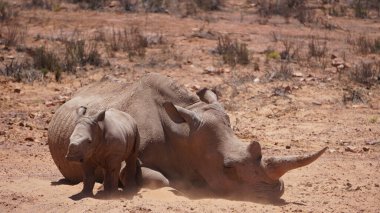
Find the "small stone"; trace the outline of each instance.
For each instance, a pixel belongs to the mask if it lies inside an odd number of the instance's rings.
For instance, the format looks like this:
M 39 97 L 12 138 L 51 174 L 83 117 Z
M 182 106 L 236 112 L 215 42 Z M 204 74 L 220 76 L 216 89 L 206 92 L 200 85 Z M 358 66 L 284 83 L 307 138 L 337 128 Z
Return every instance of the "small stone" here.
M 45 106 L 50 107 L 55 105 L 55 103 L 51 101 L 46 101 L 45 104 Z
M 345 151 L 349 152 L 353 152 L 353 153 L 357 152 L 356 149 L 356 147 L 354 146 L 346 146 L 345 149 Z
M 285 145 L 287 146 L 284 148 L 289 149 L 292 147 L 290 145 Z
M 366 147 L 361 148 L 364 150 L 362 151 L 368 152 L 370 150 L 368 149 L 370 148 Z
M 379 187 L 380 185 L 378 184 L 374 184 L 375 187 Z
M 32 137 L 27 137 L 26 136 L 25 141 L 28 141 L 33 142 L 34 140 L 34 138 Z
M 21 93 L 21 89 L 19 88 L 15 88 L 14 91 L 14 93 Z
M 318 101 L 312 101 L 313 106 L 314 105 L 318 105 L 318 106 L 322 105 L 322 103 Z
M 259 83 L 260 81 L 260 79 L 259 78 L 255 78 L 254 81 L 254 83 Z
M 380 141 L 368 141 L 364 144 L 369 145 L 373 145 L 380 144 Z
M 303 77 L 303 73 L 299 72 L 295 72 L 291 74 L 293 75 L 291 76 L 296 77 Z
M 4 131 L 0 131 L 0 136 L 5 135 L 7 133 Z
M 329 149 L 328 150 L 329 153 L 333 153 L 337 151 L 336 150 L 331 148 Z
M 194 85 L 190 88 L 194 90 L 199 90 L 200 88 L 200 86 L 198 85 Z

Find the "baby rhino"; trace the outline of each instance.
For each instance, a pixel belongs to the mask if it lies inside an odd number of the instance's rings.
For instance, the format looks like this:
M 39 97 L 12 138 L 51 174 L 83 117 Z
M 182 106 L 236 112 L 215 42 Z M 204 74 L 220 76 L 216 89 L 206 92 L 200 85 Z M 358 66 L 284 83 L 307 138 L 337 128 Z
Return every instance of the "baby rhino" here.
M 114 109 L 110 109 L 100 112 L 93 116 L 85 116 L 86 111 L 86 107 L 80 107 L 77 111 L 78 118 L 73 132 L 70 138 L 70 142 L 66 156 L 66 160 L 80 162 L 83 170 L 83 189 L 80 196 L 92 196 L 95 182 L 95 170 L 98 166 L 104 169 L 104 192 L 108 194 L 118 190 L 119 176 L 122 163 L 124 160 L 126 165 L 121 173 L 120 178 L 125 188 L 133 187 L 137 185 L 137 155 L 139 144 L 139 134 L 135 120 L 127 113 Z

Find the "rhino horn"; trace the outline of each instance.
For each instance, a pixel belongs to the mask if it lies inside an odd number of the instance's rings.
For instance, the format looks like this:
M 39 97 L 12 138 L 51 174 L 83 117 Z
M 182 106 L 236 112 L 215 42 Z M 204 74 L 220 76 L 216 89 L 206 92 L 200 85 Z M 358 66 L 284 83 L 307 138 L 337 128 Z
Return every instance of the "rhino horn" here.
M 317 159 L 325 152 L 328 147 L 326 147 L 318 151 L 318 152 L 306 155 L 295 156 L 281 157 L 272 157 L 264 159 L 263 160 L 262 164 L 265 171 L 268 176 L 269 177 L 274 180 L 277 180 L 288 171 L 304 166 L 305 166 L 311 163 Z

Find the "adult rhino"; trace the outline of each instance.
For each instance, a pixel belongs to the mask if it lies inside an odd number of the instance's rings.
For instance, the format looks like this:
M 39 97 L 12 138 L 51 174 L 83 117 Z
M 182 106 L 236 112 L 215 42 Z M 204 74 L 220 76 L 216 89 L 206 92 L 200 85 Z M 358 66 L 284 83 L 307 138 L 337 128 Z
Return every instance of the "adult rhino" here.
M 222 196 L 236 195 L 253 197 L 280 198 L 284 191 L 284 184 L 279 178 L 290 170 L 309 164 L 322 155 L 326 148 L 312 154 L 300 156 L 262 158 L 261 149 L 259 142 L 242 142 L 236 137 L 231 128 L 228 116 L 212 91 L 205 89 L 199 91 L 196 95 L 188 92 L 169 78 L 158 74 L 148 74 L 139 81 L 133 84 L 124 83 L 110 77 L 105 77 L 100 81 L 81 89 L 73 98 L 58 109 L 52 119 L 49 126 L 48 139 L 49 148 L 54 161 L 65 178 L 74 182 L 79 182 L 82 178 L 80 166 L 70 162 L 65 159 L 70 136 L 75 126 L 76 114 L 76 109 L 81 106 L 86 106 L 90 115 L 109 108 L 113 108 L 127 112 L 136 120 L 140 134 L 139 158 L 145 171 L 149 171 L 167 178 L 171 185 L 178 186 L 190 185 L 194 188 L 201 188 Z

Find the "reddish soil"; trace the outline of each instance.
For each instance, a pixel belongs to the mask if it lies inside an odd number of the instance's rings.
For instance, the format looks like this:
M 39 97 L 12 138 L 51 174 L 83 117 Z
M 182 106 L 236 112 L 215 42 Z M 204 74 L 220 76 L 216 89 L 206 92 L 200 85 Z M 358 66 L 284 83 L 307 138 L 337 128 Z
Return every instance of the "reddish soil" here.
M 10 77 L 0 76 L 0 212 L 82 212 L 86 211 L 139 212 L 380 212 L 380 83 L 368 87 L 350 80 L 346 69 L 340 76 L 331 64 L 331 54 L 343 57 L 352 67 L 361 60 L 379 60 L 379 54 L 366 55 L 359 53 L 346 40 L 347 36 L 378 35 L 380 28 L 379 19 L 358 19 L 350 17 L 326 17 L 328 21 L 340 27 L 331 31 L 320 26 L 304 26 L 292 18 L 288 24 L 282 17 L 272 17 L 265 26 L 258 23 L 258 17 L 252 8 L 243 7 L 245 1 L 227 1 L 226 10 L 199 14 L 194 17 L 182 18 L 168 14 L 114 12 L 110 10 L 100 12 L 78 9 L 73 5 L 63 5 L 61 10 L 27 9 L 20 7 L 22 0 L 13 6 L 19 10 L 17 22 L 23 26 L 27 26 L 27 32 L 23 46 L 36 47 L 44 44 L 52 49 L 59 48 L 53 40 L 76 29 L 84 35 L 92 36 L 98 29 L 108 33 L 113 29 L 120 29 L 134 25 L 139 27 L 147 34 L 162 34 L 166 44 L 148 46 L 145 58 L 129 59 L 126 53 L 117 52 L 110 56 L 102 46 L 100 51 L 103 61 L 108 60 L 110 65 L 100 67 L 86 66 L 78 69 L 76 74 L 63 73 L 61 81 L 56 82 L 50 73 L 44 78 L 31 83 L 17 82 Z M 210 198 L 193 200 L 181 195 L 169 187 L 155 190 L 142 189 L 133 197 L 119 196 L 109 200 L 90 198 L 75 201 L 69 198 L 81 190 L 82 184 L 69 185 L 58 182 L 62 177 L 51 158 L 47 144 L 47 128 L 54 111 L 81 87 L 98 80 L 105 74 L 111 74 L 131 82 L 136 81 L 147 72 L 156 72 L 171 76 L 191 91 L 204 87 L 215 88 L 228 112 L 235 132 L 244 141 L 258 140 L 265 156 L 291 155 L 312 152 L 328 145 L 329 149 L 320 159 L 310 165 L 284 174 L 285 190 L 282 203 L 272 204 Z M 326 39 L 328 51 L 324 68 L 320 62 L 304 59 L 290 63 L 293 68 L 293 77 L 285 81 L 278 80 L 266 81 L 265 73 L 270 73 L 281 63 L 277 59 L 267 59 L 264 51 L 270 47 L 281 52 L 284 48 L 281 42 L 273 40 L 273 33 L 291 38 L 301 46 L 301 54 L 306 54 L 311 34 Z M 192 36 L 202 28 L 207 31 L 224 34 L 248 44 L 251 63 L 245 66 L 238 65 L 234 69 L 223 63 L 221 57 L 211 53 L 217 45 L 217 40 Z M 27 54 L 3 46 L 0 51 L 3 65 L 14 58 L 21 59 Z M 363 102 L 342 101 L 353 90 L 361 92 Z

